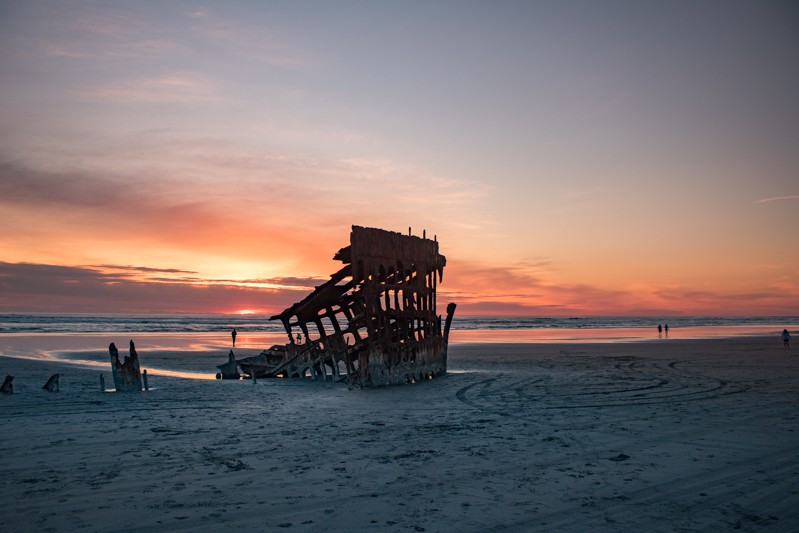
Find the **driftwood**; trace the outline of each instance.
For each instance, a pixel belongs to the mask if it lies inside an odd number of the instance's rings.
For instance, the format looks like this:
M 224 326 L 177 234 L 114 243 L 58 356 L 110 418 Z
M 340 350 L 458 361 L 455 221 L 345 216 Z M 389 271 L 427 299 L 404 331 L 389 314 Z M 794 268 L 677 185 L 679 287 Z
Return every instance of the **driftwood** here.
M 56 373 L 50 377 L 42 388 L 50 392 L 59 392 L 59 384 L 60 374 Z
M 130 355 L 124 357 L 124 362 L 120 363 L 118 351 L 114 343 L 109 344 L 109 350 L 112 368 L 112 373 L 115 386 L 117 392 L 142 391 L 142 380 L 139 362 L 133 341 L 131 339 L 130 344 Z
M 307 377 L 342 380 L 361 386 L 376 386 L 423 381 L 446 373 L 448 339 L 455 303 L 448 304 L 446 324 L 442 331 L 441 317 L 436 314 L 436 287 L 442 279 L 446 258 L 438 252 L 438 240 L 375 229 L 353 226 L 349 244 L 333 256 L 345 265 L 304 299 L 272 318 L 282 322 L 290 341 L 284 346 L 274 346 L 258 356 L 239 360 L 238 364 L 245 373 L 259 377 Z
M 0 393 L 7 394 L 13 394 L 13 383 L 14 376 L 7 375 L 3 383 L 0 387 Z
M 228 362 L 217 366 L 220 371 L 217 376 L 218 379 L 232 379 L 237 380 L 241 377 L 239 373 L 237 364 L 234 353 L 231 349 L 229 353 L 229 358 Z

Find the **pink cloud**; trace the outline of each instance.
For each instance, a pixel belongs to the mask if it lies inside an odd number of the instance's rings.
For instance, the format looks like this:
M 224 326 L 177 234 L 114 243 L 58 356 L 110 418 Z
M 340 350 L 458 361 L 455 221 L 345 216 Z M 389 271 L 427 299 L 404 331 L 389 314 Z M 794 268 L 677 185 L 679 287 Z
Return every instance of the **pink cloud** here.
M 103 313 L 212 313 L 232 312 L 241 309 L 257 309 L 269 314 L 279 312 L 306 295 L 308 288 L 290 289 L 267 289 L 238 286 L 232 283 L 217 283 L 212 280 L 197 280 L 190 282 L 172 281 L 168 282 L 138 281 L 124 272 L 132 267 L 119 267 L 123 273 L 105 272 L 95 268 L 0 262 L 0 312 L 80 312 Z M 317 280 L 307 280 L 308 285 Z
M 208 102 L 222 99 L 212 83 L 195 74 L 189 73 L 180 73 L 146 78 L 137 78 L 117 81 L 113 83 L 85 89 L 83 93 L 94 98 L 132 102 L 149 103 L 185 103 Z
M 549 270 L 546 260 L 536 265 L 516 264 L 508 267 L 476 262 L 460 261 L 449 258 L 443 282 L 439 287 L 439 303 L 455 301 L 461 314 L 489 315 L 498 314 L 552 316 L 629 315 L 649 316 L 663 314 L 678 315 L 794 315 L 797 311 L 795 302 L 799 300 L 799 287 L 781 278 L 757 291 L 718 292 L 694 289 L 677 285 L 668 287 L 644 287 L 611 289 L 584 284 L 559 281 L 558 272 Z

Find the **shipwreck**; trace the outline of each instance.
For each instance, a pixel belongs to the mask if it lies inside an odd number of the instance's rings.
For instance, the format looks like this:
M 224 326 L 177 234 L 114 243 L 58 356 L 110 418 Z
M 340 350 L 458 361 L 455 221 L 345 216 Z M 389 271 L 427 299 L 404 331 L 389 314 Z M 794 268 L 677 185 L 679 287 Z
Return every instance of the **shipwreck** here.
M 436 289 L 442 278 L 447 259 L 440 254 L 437 239 L 407 235 L 380 229 L 352 226 L 350 244 L 337 252 L 333 258 L 345 265 L 305 298 L 270 319 L 282 321 L 289 340 L 287 344 L 273 346 L 259 355 L 237 361 L 242 372 L 254 378 L 284 377 L 348 381 L 352 385 L 367 387 L 419 382 L 446 374 L 449 332 L 456 305 L 448 303 L 444 323 L 437 313 Z

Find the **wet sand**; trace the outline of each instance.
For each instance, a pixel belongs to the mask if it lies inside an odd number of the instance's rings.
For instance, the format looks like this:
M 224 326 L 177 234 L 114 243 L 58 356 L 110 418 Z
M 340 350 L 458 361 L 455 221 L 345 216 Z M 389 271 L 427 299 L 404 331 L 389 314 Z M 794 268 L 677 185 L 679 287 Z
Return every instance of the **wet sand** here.
M 786 351 L 777 337 L 711 339 L 587 344 L 454 344 L 450 350 L 450 375 L 427 383 L 371 390 L 349 389 L 343 384 L 306 380 L 210 381 L 150 374 L 150 392 L 129 394 L 98 391 L 100 370 L 111 388 L 110 366 L 75 365 L 74 361 L 100 362 L 103 351 L 60 354 L 62 360 L 0 356 L 0 374 L 14 374 L 15 394 L 0 398 L 0 530 L 5 531 L 208 531 L 237 527 L 246 530 L 330 531 L 799 531 L 799 347 Z M 180 349 L 139 349 L 143 367 L 174 369 Z M 223 364 L 227 348 L 211 344 L 193 352 L 198 359 L 183 370 L 201 373 L 195 364 Z M 40 388 L 52 372 L 61 372 L 61 393 L 49 393 Z

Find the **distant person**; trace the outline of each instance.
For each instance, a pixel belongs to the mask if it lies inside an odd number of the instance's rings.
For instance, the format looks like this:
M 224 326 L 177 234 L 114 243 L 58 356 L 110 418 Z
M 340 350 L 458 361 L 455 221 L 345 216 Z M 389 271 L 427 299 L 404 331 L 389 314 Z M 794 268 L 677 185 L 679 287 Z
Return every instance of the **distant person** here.
M 784 329 L 782 333 L 782 338 L 784 345 L 785 350 L 790 348 L 789 344 L 790 342 L 790 335 L 787 329 Z
M 231 333 L 232 339 L 232 344 L 234 348 L 235 346 L 237 334 L 237 331 L 234 326 Z
M 669 329 L 669 325 L 667 324 L 666 323 L 664 328 L 665 332 L 665 335 L 668 336 Z
M 662 325 L 660 324 L 658 324 L 658 333 L 661 334 L 663 330 Z
M 302 344 L 302 335 L 301 333 L 297 333 L 296 338 L 296 343 L 298 344 Z

